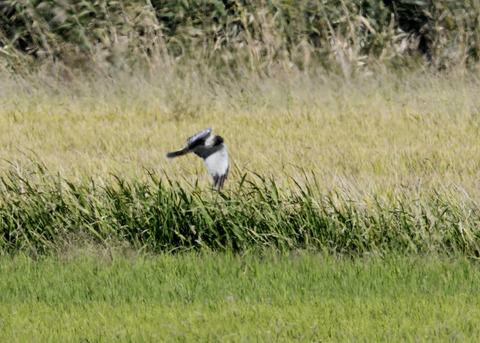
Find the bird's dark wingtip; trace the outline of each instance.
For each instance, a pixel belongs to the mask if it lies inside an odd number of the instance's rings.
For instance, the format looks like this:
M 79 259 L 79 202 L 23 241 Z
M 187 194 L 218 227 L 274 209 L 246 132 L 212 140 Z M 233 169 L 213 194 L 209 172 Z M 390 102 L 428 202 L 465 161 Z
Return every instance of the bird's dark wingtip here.
M 167 159 L 168 158 L 172 158 L 176 157 L 187 154 L 183 151 L 176 151 L 174 152 L 170 152 L 166 154 Z

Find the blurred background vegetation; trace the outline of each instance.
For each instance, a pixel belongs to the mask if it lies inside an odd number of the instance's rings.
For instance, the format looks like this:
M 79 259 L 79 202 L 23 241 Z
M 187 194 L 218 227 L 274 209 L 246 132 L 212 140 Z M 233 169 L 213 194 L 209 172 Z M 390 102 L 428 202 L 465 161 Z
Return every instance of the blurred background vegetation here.
M 111 73 L 123 70 L 130 72 L 163 66 L 168 67 L 187 64 L 207 66 L 216 72 L 237 74 L 246 71 L 268 76 L 279 70 L 306 70 L 317 68 L 340 73 L 347 77 L 359 71 L 380 67 L 429 67 L 435 70 L 469 70 L 477 68 L 480 50 L 480 1 L 476 0 L 390 0 L 147 0 L 125 1 L 87 0 L 2 0 L 0 4 L 0 69 L 20 73 L 43 70 L 67 77 L 73 72 Z

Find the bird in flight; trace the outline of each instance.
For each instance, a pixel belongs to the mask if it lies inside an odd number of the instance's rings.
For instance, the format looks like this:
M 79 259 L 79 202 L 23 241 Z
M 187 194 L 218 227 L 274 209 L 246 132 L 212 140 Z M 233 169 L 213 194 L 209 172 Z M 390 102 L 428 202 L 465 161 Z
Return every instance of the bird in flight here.
M 213 187 L 220 191 L 223 187 L 225 181 L 227 177 L 229 166 L 227 149 L 221 136 L 212 135 L 211 132 L 214 128 L 208 128 L 197 133 L 187 139 L 187 146 L 179 150 L 165 154 L 167 158 L 172 158 L 193 152 L 200 157 L 203 158 L 208 171 L 213 179 Z

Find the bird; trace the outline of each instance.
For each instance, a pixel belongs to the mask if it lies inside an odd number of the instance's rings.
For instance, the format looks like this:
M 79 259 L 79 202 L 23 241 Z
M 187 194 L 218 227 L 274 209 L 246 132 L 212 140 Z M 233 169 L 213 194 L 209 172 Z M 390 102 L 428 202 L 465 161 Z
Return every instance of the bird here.
M 218 192 L 222 189 L 228 174 L 229 168 L 229 158 L 224 140 L 221 136 L 211 134 L 213 128 L 207 128 L 207 129 L 200 131 L 187 139 L 187 146 L 179 150 L 167 153 L 166 158 L 172 158 L 184 155 L 192 152 L 203 159 L 207 169 L 213 180 L 213 186 Z

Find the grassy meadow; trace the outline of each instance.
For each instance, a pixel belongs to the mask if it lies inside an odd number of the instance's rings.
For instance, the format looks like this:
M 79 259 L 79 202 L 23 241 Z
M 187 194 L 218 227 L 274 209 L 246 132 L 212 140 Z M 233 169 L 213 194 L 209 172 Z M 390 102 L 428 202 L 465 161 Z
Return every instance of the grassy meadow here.
M 364 194 L 399 195 L 416 198 L 422 193 L 432 190 L 465 194 L 477 200 L 478 160 L 479 101 L 477 96 L 480 86 L 477 77 L 435 76 L 425 73 L 390 76 L 386 73 L 360 77 L 348 83 L 340 77 L 302 73 L 283 74 L 276 78 L 246 78 L 238 80 L 192 73 L 180 77 L 172 72 L 162 70 L 146 79 L 138 77 L 103 80 L 78 84 L 45 81 L 20 84 L 2 80 L 0 123 L 4 129 L 0 141 L 4 171 L 10 165 L 27 168 L 31 162 L 43 164 L 48 171 L 77 179 L 107 180 L 110 174 L 142 178 L 150 172 L 183 182 L 208 185 L 210 181 L 201 160 L 190 157 L 167 161 L 164 153 L 183 146 L 187 137 L 205 127 L 215 127 L 214 133 L 224 136 L 230 152 L 232 165 L 228 190 L 245 173 L 256 173 L 272 179 L 282 185 L 288 184 L 289 176 L 302 183 L 304 173 L 315 174 L 323 189 L 335 189 Z
M 2 88 L 0 123 L 4 129 L 0 139 L 2 155 L 1 204 L 0 215 L 5 231 L 1 241 L 3 250 L 48 251 L 61 242 L 89 239 L 99 242 L 125 242 L 140 248 L 157 250 L 199 247 L 244 249 L 258 244 L 292 248 L 313 247 L 348 253 L 383 252 L 387 251 L 461 253 L 477 259 L 479 252 L 478 172 L 480 164 L 478 138 L 479 127 L 478 80 L 474 75 L 458 77 L 426 74 L 366 75 L 350 81 L 324 74 L 304 73 L 281 74 L 276 78 L 241 78 L 236 81 L 213 74 L 210 80 L 199 72 L 182 73 L 161 70 L 150 76 L 60 83 L 49 79 L 21 81 L 5 79 Z M 164 153 L 184 146 L 187 137 L 205 127 L 215 127 L 215 133 L 224 137 L 230 153 L 231 171 L 224 191 L 219 197 L 211 189 L 211 180 L 202 161 L 192 155 L 168 161 Z
M 241 255 L 208 251 L 177 254 L 140 255 L 131 249 L 102 251 L 91 247 L 80 250 L 70 250 L 58 255 L 34 260 L 23 255 L 5 257 L 0 260 L 0 337 L 2 341 L 23 342 L 92 341 L 151 342 L 219 341 L 232 342 L 282 341 L 317 342 L 385 341 L 394 342 L 475 342 L 479 334 L 480 271 L 460 255 L 452 259 L 429 256 L 408 257 L 391 255 L 384 258 L 372 256 L 353 260 L 309 251 L 298 251 L 284 254 L 275 251 L 251 252 Z

